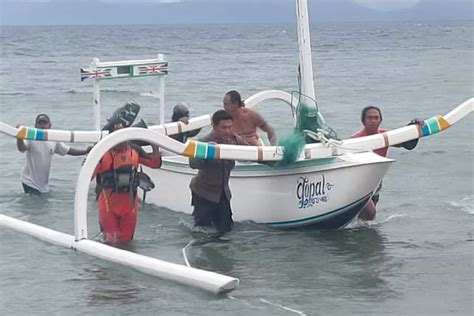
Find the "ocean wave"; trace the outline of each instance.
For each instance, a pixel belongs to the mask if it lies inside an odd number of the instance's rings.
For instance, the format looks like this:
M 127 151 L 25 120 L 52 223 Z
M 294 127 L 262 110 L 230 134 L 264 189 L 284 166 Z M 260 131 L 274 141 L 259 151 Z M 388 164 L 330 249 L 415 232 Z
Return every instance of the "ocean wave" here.
M 432 150 L 430 151 L 421 152 L 421 155 L 424 156 L 430 156 L 439 154 L 443 154 L 447 152 L 443 150 Z
M 353 229 L 363 227 L 369 227 L 378 226 L 387 223 L 396 221 L 402 218 L 406 218 L 409 215 L 400 213 L 401 214 L 392 214 L 386 217 L 381 214 L 377 214 L 376 218 L 374 220 L 370 221 L 364 221 L 357 219 L 353 221 L 348 225 L 344 228 L 349 229 Z
M 156 98 L 160 98 L 160 96 L 159 95 L 154 93 L 153 91 L 148 91 L 150 92 L 145 92 L 139 93 L 140 96 L 151 97 Z
M 455 208 L 455 210 L 458 210 L 471 215 L 474 215 L 474 206 L 473 208 L 474 202 L 474 195 L 470 195 L 465 197 L 460 200 L 448 202 L 449 205 Z
M 69 94 L 77 94 L 90 93 L 90 91 L 83 91 L 74 89 L 70 89 L 68 90 L 64 93 Z
M 34 94 L 30 92 L 29 92 L 0 92 L 0 95 L 3 96 L 30 96 Z
M 38 57 L 32 54 L 29 54 L 27 53 L 14 51 L 13 54 L 17 56 L 21 56 L 34 57 Z

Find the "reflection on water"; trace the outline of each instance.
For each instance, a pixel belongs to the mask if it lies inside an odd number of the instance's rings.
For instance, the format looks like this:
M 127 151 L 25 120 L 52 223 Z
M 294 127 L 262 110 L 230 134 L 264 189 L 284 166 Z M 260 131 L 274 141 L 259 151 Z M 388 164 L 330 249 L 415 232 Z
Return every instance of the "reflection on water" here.
M 391 263 L 385 252 L 386 238 L 376 228 L 370 227 L 361 227 L 334 231 L 322 232 L 317 238 L 327 253 L 329 255 L 339 259 L 339 264 L 346 266 L 340 270 L 340 276 L 344 278 L 350 288 L 354 291 L 359 292 L 357 296 L 364 296 L 370 299 L 388 298 L 394 295 L 395 291 L 390 288 L 390 283 L 386 280 L 385 276 L 390 274 L 398 265 Z
M 221 237 L 205 235 L 195 236 L 191 243 L 185 247 L 185 254 L 191 266 L 238 277 L 245 281 L 248 286 L 265 288 L 267 280 L 296 289 L 333 295 L 337 297 L 364 297 L 369 300 L 385 299 L 399 295 L 388 280 L 399 268 L 401 262 L 395 262 L 386 253 L 387 238 L 375 227 L 360 227 L 331 231 L 316 232 L 312 231 L 278 231 L 248 223 L 240 223 L 234 231 Z
M 109 273 L 106 268 L 98 267 L 83 269 L 81 275 L 80 273 L 81 278 L 74 281 L 86 281 L 90 288 L 87 300 L 89 304 L 93 306 L 130 304 L 139 302 L 143 300 L 140 295 L 141 291 L 137 286 L 127 281 L 125 277 L 121 278 L 119 273 L 115 270 Z
M 89 304 L 95 306 L 111 304 L 115 305 L 120 304 L 127 304 L 140 302 L 141 300 L 139 295 L 141 291 L 139 289 L 126 286 L 112 283 L 108 287 L 104 286 L 99 286 L 92 289 L 89 298 Z

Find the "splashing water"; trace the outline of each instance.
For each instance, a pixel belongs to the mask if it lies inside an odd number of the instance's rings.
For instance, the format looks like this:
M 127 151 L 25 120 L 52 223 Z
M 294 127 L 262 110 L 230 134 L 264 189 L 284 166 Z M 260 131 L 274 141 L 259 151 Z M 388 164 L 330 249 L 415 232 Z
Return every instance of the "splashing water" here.
M 460 200 L 456 201 L 453 201 L 449 202 L 450 205 L 463 212 L 472 215 L 474 215 L 474 210 L 473 203 L 474 195 L 469 195 L 471 196 L 466 196 Z

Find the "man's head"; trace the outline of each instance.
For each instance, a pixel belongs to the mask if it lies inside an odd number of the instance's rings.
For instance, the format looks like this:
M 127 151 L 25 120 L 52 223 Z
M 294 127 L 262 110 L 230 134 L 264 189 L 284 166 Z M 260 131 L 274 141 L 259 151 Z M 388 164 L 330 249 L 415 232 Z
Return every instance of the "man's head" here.
M 35 120 L 35 126 L 36 128 L 47 129 L 51 128 L 51 122 L 49 116 L 45 114 L 38 114 Z
M 189 108 L 188 104 L 184 102 L 181 102 L 177 104 L 173 107 L 172 120 L 172 122 L 177 122 L 180 118 L 184 117 L 188 117 L 188 119 L 190 115 Z
M 382 115 L 381 111 L 378 107 L 372 106 L 368 106 L 363 109 L 361 115 L 361 121 L 365 128 L 369 133 L 377 133 L 380 125 L 382 121 Z
M 222 138 L 226 138 L 230 136 L 231 134 L 231 130 L 233 119 L 231 115 L 228 112 L 224 110 L 219 110 L 214 113 L 212 117 L 212 121 L 213 129 L 217 137 Z
M 223 105 L 225 110 L 231 113 L 240 107 L 244 107 L 246 105 L 245 104 L 241 99 L 240 93 L 234 90 L 230 90 L 232 91 L 227 92 L 223 100 Z

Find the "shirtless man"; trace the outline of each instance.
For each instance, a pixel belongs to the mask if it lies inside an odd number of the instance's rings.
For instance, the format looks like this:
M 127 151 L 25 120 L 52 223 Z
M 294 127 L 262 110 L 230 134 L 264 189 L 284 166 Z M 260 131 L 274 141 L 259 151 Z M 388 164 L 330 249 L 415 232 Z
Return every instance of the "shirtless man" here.
M 260 114 L 252 109 L 245 107 L 245 103 L 241 99 L 240 95 L 237 91 L 233 90 L 226 93 L 223 102 L 224 109 L 230 114 L 232 115 L 233 119 L 232 132 L 240 136 L 245 139 L 245 141 L 251 145 L 260 145 L 258 141 L 259 139 L 257 133 L 257 127 L 266 132 L 269 141 L 271 145 L 276 145 L 277 139 L 275 131 L 263 118 Z

